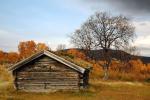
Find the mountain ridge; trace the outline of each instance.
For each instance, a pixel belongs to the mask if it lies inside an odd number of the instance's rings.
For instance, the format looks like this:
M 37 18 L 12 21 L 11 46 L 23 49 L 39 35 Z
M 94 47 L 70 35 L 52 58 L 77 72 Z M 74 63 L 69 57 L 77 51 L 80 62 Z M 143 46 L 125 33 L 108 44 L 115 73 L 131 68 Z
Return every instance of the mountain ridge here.
M 146 64 L 150 63 L 150 57 L 146 56 L 140 56 L 132 55 L 124 51 L 120 50 L 114 50 L 110 49 L 111 52 L 111 56 L 116 59 L 119 60 L 134 59 L 139 59 L 145 64 Z M 76 49 L 84 53 L 84 55 L 85 53 L 87 57 L 95 60 L 102 60 L 102 57 L 100 56 L 102 53 L 102 49 L 98 50 L 90 50 L 87 55 L 85 52 L 85 50 L 76 48 L 68 48 L 70 49 L 65 49 L 65 51 L 67 51 L 71 49 Z

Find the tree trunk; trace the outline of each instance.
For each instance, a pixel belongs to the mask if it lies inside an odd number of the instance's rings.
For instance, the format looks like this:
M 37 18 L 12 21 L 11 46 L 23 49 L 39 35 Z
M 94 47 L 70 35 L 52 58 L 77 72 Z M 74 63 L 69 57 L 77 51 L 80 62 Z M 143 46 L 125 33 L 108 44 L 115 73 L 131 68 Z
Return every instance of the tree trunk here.
M 105 62 L 104 67 L 103 65 L 104 75 L 103 80 L 107 80 L 109 76 L 108 72 L 109 74 L 108 69 L 111 63 L 111 55 L 108 49 L 104 48 L 106 49 L 103 49 L 103 54 L 105 55 L 103 55 Z
M 104 75 L 103 80 L 107 80 L 109 76 L 108 67 L 104 67 Z

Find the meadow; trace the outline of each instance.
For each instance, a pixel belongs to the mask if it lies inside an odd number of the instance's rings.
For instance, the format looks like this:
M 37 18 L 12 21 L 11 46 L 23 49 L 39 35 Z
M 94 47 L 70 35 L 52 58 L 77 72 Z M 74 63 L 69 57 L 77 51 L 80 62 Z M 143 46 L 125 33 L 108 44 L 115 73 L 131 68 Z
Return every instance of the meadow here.
M 0 100 L 149 100 L 150 98 L 150 84 L 145 82 L 128 82 L 109 80 L 105 81 L 98 79 L 90 79 L 90 84 L 88 88 L 87 89 L 74 92 L 68 91 L 60 91 L 48 93 L 36 93 L 30 92 L 16 91 L 13 86 L 12 78 L 10 74 L 2 65 L 0 68 Z
M 89 88 L 85 90 L 81 90 L 78 92 L 71 92 L 61 91 L 50 93 L 30 93 L 18 91 L 14 90 L 12 83 L 2 82 L 1 81 L 0 88 L 0 100 L 149 100 L 150 92 L 150 85 L 148 84 L 141 83 L 125 82 L 113 82 L 109 81 L 107 82 L 97 81 L 93 81 L 95 82 L 90 82 L 90 84 Z

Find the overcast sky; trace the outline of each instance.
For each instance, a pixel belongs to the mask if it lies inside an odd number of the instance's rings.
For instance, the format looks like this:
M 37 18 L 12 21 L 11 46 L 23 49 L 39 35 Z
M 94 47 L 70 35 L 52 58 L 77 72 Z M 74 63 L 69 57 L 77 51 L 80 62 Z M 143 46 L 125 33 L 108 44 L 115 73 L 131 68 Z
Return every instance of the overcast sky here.
M 69 43 L 69 39 L 68 35 L 73 32 L 77 29 L 80 28 L 80 25 L 85 22 L 86 19 L 95 12 L 98 11 L 106 11 L 114 15 L 118 15 L 121 14 L 130 17 L 132 20 L 132 22 L 135 26 L 136 30 L 137 38 L 134 43 L 139 49 L 140 53 L 145 56 L 150 56 L 150 5 L 150 0 L 0 0 L 0 49 L 1 49 L 5 51 L 17 51 L 17 46 L 19 42 L 19 41 L 34 40 L 37 42 L 44 42 L 48 45 L 53 49 L 55 49 L 58 44 L 66 44 L 68 48 L 72 46 Z

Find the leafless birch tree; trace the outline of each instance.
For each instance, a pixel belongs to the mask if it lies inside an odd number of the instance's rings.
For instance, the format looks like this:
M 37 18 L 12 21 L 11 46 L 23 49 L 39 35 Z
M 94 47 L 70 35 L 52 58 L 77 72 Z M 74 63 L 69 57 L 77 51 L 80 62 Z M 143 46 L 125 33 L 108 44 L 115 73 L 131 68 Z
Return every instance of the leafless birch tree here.
M 90 16 L 90 18 L 84 23 L 83 24 L 80 29 L 76 30 L 75 32 L 71 34 L 71 40 L 73 44 L 77 47 L 84 49 L 89 49 L 87 50 L 96 49 L 101 49 L 103 50 L 103 54 L 98 56 L 102 56 L 104 61 L 104 64 L 101 64 L 104 70 L 104 79 L 107 79 L 108 77 L 108 70 L 112 60 L 111 53 L 110 55 L 111 51 L 110 49 L 116 49 L 114 48 L 120 49 L 124 47 L 126 44 L 126 46 L 131 42 L 133 41 L 135 35 L 133 26 L 131 23 L 130 19 L 124 16 L 113 16 L 105 12 L 96 12 L 94 15 Z

